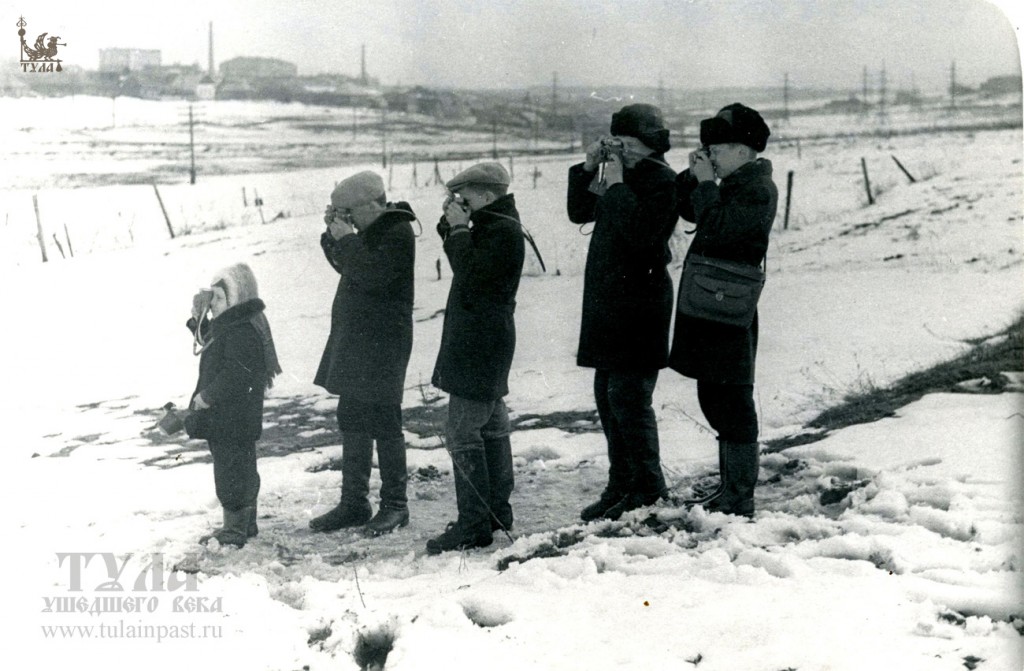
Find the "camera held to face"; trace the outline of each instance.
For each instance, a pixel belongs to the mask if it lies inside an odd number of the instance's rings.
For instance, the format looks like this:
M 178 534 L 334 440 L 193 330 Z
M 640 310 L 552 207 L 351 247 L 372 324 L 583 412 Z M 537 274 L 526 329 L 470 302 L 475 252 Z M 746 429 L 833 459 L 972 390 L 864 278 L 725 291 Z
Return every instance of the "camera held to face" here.
M 210 311 L 214 295 L 212 289 L 201 289 L 193 296 L 192 307 L 192 315 L 196 320 L 200 320 Z
M 625 152 L 625 145 L 622 139 L 615 137 L 610 137 L 601 139 L 600 156 L 600 162 L 608 162 L 613 155 L 617 155 L 621 161 Z
M 464 196 L 461 193 L 449 192 L 442 209 L 446 209 L 448 205 L 454 203 L 464 212 L 468 212 L 470 207 Z

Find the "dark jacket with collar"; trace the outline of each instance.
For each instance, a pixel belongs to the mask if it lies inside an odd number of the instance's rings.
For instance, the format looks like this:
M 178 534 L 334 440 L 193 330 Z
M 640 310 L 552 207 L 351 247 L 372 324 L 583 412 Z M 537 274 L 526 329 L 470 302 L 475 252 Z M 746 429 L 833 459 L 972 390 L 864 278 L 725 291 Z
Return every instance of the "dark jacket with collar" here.
M 586 171 L 582 164 L 571 166 L 568 176 L 567 208 L 569 219 L 576 224 L 594 223 L 586 263 L 577 365 L 624 372 L 653 372 L 667 364 L 669 333 L 672 310 L 672 282 L 666 267 L 671 259 L 668 243 L 678 219 L 675 202 L 675 172 L 664 163 L 664 155 L 656 154 L 625 171 L 623 183 L 611 186 L 601 197 L 590 191 L 589 187 L 596 173 Z
M 472 229 L 457 228 L 444 234 L 444 249 L 454 274 L 447 302 L 440 347 L 431 382 L 443 391 L 473 400 L 492 401 L 508 395 L 508 376 L 514 354 L 516 339 L 514 316 L 517 292 L 523 267 L 525 250 L 519 214 L 512 194 L 507 194 L 471 214 Z M 446 221 L 442 220 L 439 230 L 445 230 Z
M 410 222 L 416 219 L 407 202 L 392 204 L 367 228 L 336 240 L 326 231 L 321 237 L 321 246 L 327 260 L 340 276 L 332 308 L 331 330 L 313 383 L 346 400 L 368 404 L 386 405 L 401 404 L 407 367 L 412 347 L 413 329 L 412 319 L 414 287 L 415 238 Z
M 257 298 L 230 307 L 214 319 L 204 324 L 204 337 L 206 344 L 200 358 L 198 381 L 191 398 L 200 393 L 210 408 L 192 412 L 185 420 L 186 430 L 190 437 L 230 443 L 251 443 L 261 436 L 264 393 L 267 381 L 267 375 L 262 338 L 250 319 L 265 309 L 263 301 Z
M 767 159 L 758 159 L 742 166 L 717 184 L 711 181 L 700 183 L 687 170 L 680 174 L 677 181 L 679 215 L 696 225 L 695 234 L 687 254 L 697 254 L 759 266 L 766 255 L 770 231 L 776 215 L 778 196 L 777 188 L 772 179 L 772 165 Z M 758 318 L 756 312 L 751 327 L 743 328 L 677 314 L 670 363 L 673 369 L 688 377 L 717 383 L 752 384 L 754 380 L 758 332 Z

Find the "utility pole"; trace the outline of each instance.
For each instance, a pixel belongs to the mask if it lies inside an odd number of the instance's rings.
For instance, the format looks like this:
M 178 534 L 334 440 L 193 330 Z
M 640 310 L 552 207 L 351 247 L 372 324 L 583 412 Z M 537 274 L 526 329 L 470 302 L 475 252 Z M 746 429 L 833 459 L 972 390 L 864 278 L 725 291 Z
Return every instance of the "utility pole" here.
M 880 73 L 879 96 L 879 117 L 884 123 L 887 114 L 886 107 L 887 83 L 887 75 L 885 67 L 885 63 L 883 60 L 882 68 Z
M 868 70 L 867 66 L 864 66 L 863 73 L 862 96 L 862 110 L 865 114 L 867 112 L 868 102 Z
M 784 76 L 783 101 L 784 108 L 783 111 L 783 119 L 788 122 L 789 118 L 789 77 L 787 72 Z
M 382 143 L 382 168 L 387 168 L 387 104 L 385 102 L 381 109 L 382 114 L 381 121 Z
M 557 71 L 553 72 L 552 88 L 551 111 L 552 115 L 556 114 L 558 109 L 558 75 Z
M 194 185 L 196 181 L 195 159 L 194 144 L 194 128 L 193 105 L 189 104 L 189 113 L 190 163 L 190 184 Z
M 956 81 L 956 65 L 955 60 L 951 63 L 950 78 L 950 107 L 955 109 L 956 103 L 956 90 L 957 86 Z

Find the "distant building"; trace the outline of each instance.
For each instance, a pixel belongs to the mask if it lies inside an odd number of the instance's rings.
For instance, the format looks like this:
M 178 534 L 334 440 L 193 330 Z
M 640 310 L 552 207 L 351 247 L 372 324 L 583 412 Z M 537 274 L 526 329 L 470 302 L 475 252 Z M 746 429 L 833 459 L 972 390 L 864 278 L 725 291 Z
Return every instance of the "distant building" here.
M 1022 92 L 1022 81 L 1020 76 L 1016 75 L 1009 75 L 990 78 L 984 82 L 979 86 L 979 91 L 984 95 L 991 96 Z
M 117 48 L 109 48 L 99 50 L 99 71 L 104 72 L 121 72 L 128 71 L 135 72 L 151 67 L 159 67 L 161 63 L 161 50 L 155 50 Z
M 223 79 L 242 80 L 286 78 L 297 76 L 297 65 L 278 59 L 258 57 L 238 57 L 221 63 L 220 68 L 220 74 Z

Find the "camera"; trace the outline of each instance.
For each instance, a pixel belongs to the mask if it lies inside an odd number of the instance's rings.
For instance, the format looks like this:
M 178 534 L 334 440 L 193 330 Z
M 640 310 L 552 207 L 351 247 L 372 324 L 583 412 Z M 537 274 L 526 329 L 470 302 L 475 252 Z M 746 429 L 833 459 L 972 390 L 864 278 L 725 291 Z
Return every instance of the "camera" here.
M 464 211 L 469 211 L 469 205 L 465 198 L 462 194 L 458 193 L 449 192 L 447 199 L 443 207 L 443 209 L 447 207 L 448 204 L 455 203 L 458 207 Z
M 210 309 L 214 295 L 212 290 L 208 289 L 201 289 L 193 296 L 192 303 L 192 316 L 198 321 L 202 319 Z
M 601 139 L 600 156 L 601 162 L 607 162 L 614 155 L 618 156 L 621 160 L 625 151 L 624 143 L 622 139 L 615 137 Z

